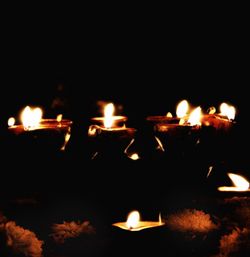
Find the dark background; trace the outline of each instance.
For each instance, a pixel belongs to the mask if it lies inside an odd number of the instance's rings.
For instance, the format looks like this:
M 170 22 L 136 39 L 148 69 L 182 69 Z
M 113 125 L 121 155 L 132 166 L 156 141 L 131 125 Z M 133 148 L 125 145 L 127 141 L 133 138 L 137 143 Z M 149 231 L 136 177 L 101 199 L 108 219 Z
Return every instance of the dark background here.
M 190 101 L 194 106 L 201 105 L 205 109 L 212 105 L 216 106 L 223 101 L 228 101 L 237 107 L 238 117 L 247 108 L 249 76 L 248 77 L 249 41 L 246 34 L 245 15 L 237 16 L 225 11 L 220 15 L 219 10 L 213 12 L 211 16 L 204 10 L 193 16 L 184 9 L 178 10 L 174 9 L 172 15 L 160 15 L 155 19 L 145 13 L 142 18 L 129 18 L 118 12 L 110 16 L 103 14 L 98 7 L 95 11 L 91 8 L 89 15 L 78 15 L 70 16 L 66 11 L 52 10 L 44 17 L 41 12 L 33 12 L 28 15 L 13 11 L 9 17 L 4 23 L 2 31 L 1 64 L 1 117 L 12 115 L 24 105 L 31 103 L 46 106 L 48 113 L 52 99 L 58 95 L 57 88 L 60 83 L 64 88 L 63 96 L 68 103 L 66 112 L 72 119 L 76 117 L 83 120 L 96 114 L 96 101 L 101 100 L 111 100 L 123 106 L 123 112 L 132 120 L 143 118 L 148 115 L 164 114 L 170 110 L 174 112 L 177 102 L 184 98 Z
M 244 172 L 249 172 L 248 154 L 244 149 L 249 146 L 248 125 L 249 55 L 247 34 L 244 28 L 244 21 L 221 19 L 218 24 L 212 16 L 200 17 L 189 22 L 175 18 L 163 22 L 159 19 L 146 23 L 144 19 L 136 23 L 127 23 L 128 17 L 121 23 L 116 23 L 117 18 L 106 23 L 93 17 L 86 21 L 69 23 L 61 20 L 65 13 L 59 16 L 56 23 L 45 25 L 45 18 L 38 19 L 36 23 L 23 19 L 10 24 L 10 19 L 6 20 L 2 35 L 0 91 L 0 118 L 2 139 L 7 127 L 7 119 L 11 116 L 17 117 L 20 110 L 27 105 L 41 106 L 44 111 L 44 118 L 55 117 L 59 112 L 74 122 L 69 151 L 61 156 L 33 156 L 31 161 L 24 153 L 12 155 L 11 145 L 1 143 L 2 152 L 1 205 L 5 215 L 11 220 L 17 220 L 18 224 L 34 230 L 40 237 L 46 240 L 52 223 L 59 223 L 64 220 L 89 219 L 96 227 L 100 241 L 90 242 L 89 257 L 96 246 L 101 245 L 100 252 L 95 256 L 102 256 L 102 248 L 114 253 L 111 249 L 115 246 L 117 234 L 110 234 L 110 224 L 125 218 L 128 211 L 134 208 L 140 208 L 152 220 L 159 211 L 167 213 L 183 207 L 205 208 L 213 210 L 214 206 L 194 204 L 192 200 L 200 197 L 206 199 L 207 195 L 203 191 L 204 176 L 193 179 L 199 169 L 190 162 L 188 167 L 183 163 L 176 165 L 175 160 L 171 162 L 140 162 L 134 165 L 126 162 L 121 165 L 114 160 L 114 166 L 110 170 L 110 162 L 95 165 L 89 159 L 87 131 L 91 117 L 101 115 L 98 101 L 113 101 L 118 108 L 117 114 L 128 116 L 128 126 L 142 129 L 146 117 L 150 115 L 164 115 L 169 111 L 175 113 L 176 105 L 181 99 L 186 99 L 194 106 L 200 105 L 204 111 L 211 106 L 218 107 L 224 100 L 237 108 L 236 121 L 240 128 L 234 136 L 231 155 L 239 168 L 244 168 Z M 38 199 L 38 207 L 20 207 L 12 202 L 19 197 L 32 197 Z M 181 182 L 182 190 L 175 189 L 174 185 L 179 177 L 188 178 L 183 172 L 188 170 L 192 177 Z M 136 182 L 143 178 L 139 187 L 127 179 L 127 172 L 136 174 Z M 218 170 L 227 171 L 228 160 L 219 159 Z M 154 235 L 139 242 L 143 244 L 154 239 Z M 82 251 L 80 240 L 74 247 Z M 6 171 L 5 166 L 10 162 L 12 166 Z M 123 245 L 118 237 L 118 248 Z M 47 243 L 45 251 L 51 252 Z M 34 173 L 33 163 L 38 164 Z M 154 180 L 155 176 L 165 179 Z M 155 239 L 152 248 L 158 243 Z M 116 183 L 122 178 L 122 184 Z M 69 245 L 69 254 L 73 248 Z M 173 176 L 174 182 L 168 179 Z

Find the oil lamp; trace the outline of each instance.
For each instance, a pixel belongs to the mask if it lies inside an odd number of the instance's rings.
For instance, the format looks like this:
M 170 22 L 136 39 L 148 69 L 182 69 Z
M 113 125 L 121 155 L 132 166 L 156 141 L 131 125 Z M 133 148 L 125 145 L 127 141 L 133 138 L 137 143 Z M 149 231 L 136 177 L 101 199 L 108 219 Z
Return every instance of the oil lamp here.
M 56 119 L 42 119 L 42 109 L 37 107 L 33 108 L 29 106 L 27 106 L 22 110 L 20 118 L 22 123 L 15 125 L 15 118 L 13 117 L 9 118 L 8 123 L 8 132 L 9 138 L 12 143 L 12 146 L 30 151 L 42 151 L 46 152 L 55 151 L 64 151 L 67 144 L 70 138 L 71 132 L 72 121 L 67 119 L 63 119 L 62 115 L 58 115 Z
M 228 177 L 229 177 L 233 184 L 233 186 L 222 186 L 218 187 L 218 190 L 224 192 L 250 192 L 249 183 L 247 180 L 247 179 L 240 175 L 232 173 L 227 173 Z
M 202 118 L 202 125 L 205 126 L 210 126 L 218 130 L 219 129 L 227 130 L 231 128 L 234 122 L 236 111 L 235 107 L 223 102 L 220 106 L 220 113 L 216 113 L 216 108 L 214 107 L 210 107 L 208 111 L 208 114 L 204 114 Z
M 118 227 L 124 230 L 133 231 L 140 231 L 146 229 L 157 227 L 165 225 L 161 218 L 161 216 L 159 213 L 159 220 L 157 221 L 141 221 L 140 218 L 140 213 L 136 210 L 133 211 L 128 214 L 128 216 L 126 222 L 121 222 L 113 223 L 112 225 L 116 227 Z
M 184 100 L 177 105 L 176 114 L 176 118 L 169 114 L 165 117 L 159 116 L 150 116 L 146 119 L 150 123 L 156 137 L 161 141 L 166 154 L 172 156 L 179 156 L 184 154 L 188 152 L 195 146 L 198 141 L 198 137 L 200 129 L 202 112 L 200 107 L 198 107 L 188 114 L 189 106 L 188 101 Z
M 120 158 L 124 158 L 127 156 L 124 152 L 127 146 L 133 138 L 136 131 L 136 129 L 126 127 L 125 123 L 127 120 L 126 116 L 113 116 L 115 109 L 113 103 L 108 103 L 104 108 L 104 117 L 93 117 L 91 120 L 93 124 L 89 126 L 88 133 L 90 140 L 92 140 L 93 153 L 91 159 L 108 159 L 116 157 Z

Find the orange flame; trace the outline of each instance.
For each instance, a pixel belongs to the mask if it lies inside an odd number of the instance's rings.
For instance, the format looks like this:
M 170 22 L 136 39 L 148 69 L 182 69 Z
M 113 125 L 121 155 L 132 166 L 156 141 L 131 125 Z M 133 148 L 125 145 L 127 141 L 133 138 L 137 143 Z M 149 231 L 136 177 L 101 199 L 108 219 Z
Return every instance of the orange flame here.
M 113 103 L 110 103 L 106 105 L 104 109 L 104 124 L 105 128 L 111 128 L 113 124 L 114 120 L 114 116 L 113 115 L 114 111 L 114 107 Z
M 13 126 L 15 123 L 15 118 L 14 117 L 10 117 L 8 120 L 8 126 Z
M 61 122 L 63 117 L 63 115 L 62 114 L 58 114 L 56 118 L 57 122 Z
M 42 116 L 42 112 L 41 108 L 32 108 L 28 106 L 26 106 L 22 112 L 21 115 L 21 120 L 23 125 L 25 129 L 32 129 L 36 128 L 39 124 L 41 120 Z
M 173 117 L 172 113 L 170 112 L 169 111 L 166 115 L 166 117 L 171 118 Z
M 189 122 L 191 126 L 200 125 L 201 125 L 201 107 L 197 107 L 197 108 L 193 110 L 189 117 L 188 122 L 188 124 Z
M 138 227 L 140 220 L 140 213 L 137 211 L 133 211 L 129 213 L 126 223 L 126 226 L 131 229 Z
M 234 106 L 229 105 L 226 103 L 222 103 L 220 106 L 220 112 L 221 112 L 220 114 L 227 117 L 229 120 L 233 120 L 235 118 L 236 110 Z
M 218 190 L 221 191 L 248 191 L 249 189 L 249 182 L 242 176 L 236 174 L 230 173 L 228 173 L 228 175 L 234 185 L 233 187 L 225 187 L 227 186 L 219 187 Z
M 189 108 L 189 104 L 188 104 L 187 100 L 183 100 L 177 105 L 176 114 L 178 118 L 182 118 L 186 116 Z

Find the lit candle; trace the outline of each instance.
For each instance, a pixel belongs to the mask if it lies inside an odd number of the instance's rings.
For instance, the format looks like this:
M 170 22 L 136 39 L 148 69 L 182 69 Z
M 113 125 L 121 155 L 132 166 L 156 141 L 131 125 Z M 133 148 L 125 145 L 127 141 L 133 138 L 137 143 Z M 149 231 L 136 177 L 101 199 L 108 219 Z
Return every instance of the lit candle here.
M 209 108 L 209 112 L 208 114 L 204 114 L 202 118 L 202 125 L 205 126 L 211 126 L 217 129 L 226 129 L 226 130 L 230 128 L 234 122 L 236 111 L 235 107 L 227 104 L 228 103 L 222 103 L 220 106 L 220 113 L 216 113 L 216 109 L 215 107 L 211 107 Z
M 115 110 L 114 104 L 112 103 L 108 103 L 104 108 L 104 116 L 102 117 L 94 117 L 90 119 L 95 122 L 103 128 L 107 130 L 112 130 L 116 128 L 120 129 L 124 125 L 127 120 L 127 117 L 125 116 L 115 116 L 113 115 Z
M 131 212 L 130 212 L 127 218 L 127 221 L 125 222 L 121 222 L 113 223 L 112 225 L 116 227 L 118 227 L 124 230 L 133 231 L 140 231 L 146 229 L 157 227 L 165 225 L 161 218 L 161 216 L 159 213 L 159 220 L 157 221 L 141 221 L 140 218 L 140 213 L 137 211 L 133 211 Z
M 42 141 L 50 142 L 50 146 L 56 146 L 57 149 L 64 150 L 66 145 L 70 138 L 72 121 L 67 119 L 62 119 L 62 114 L 58 115 L 56 119 L 42 119 L 43 114 L 41 108 L 35 107 L 37 108 L 31 108 L 30 106 L 26 106 L 22 112 L 20 117 L 22 124 L 15 125 L 15 118 L 13 117 L 9 118 L 8 123 L 8 130 L 10 135 L 14 135 L 25 140 L 29 140 L 29 143 L 35 145 L 39 140 L 40 144 L 38 145 L 42 146 Z
M 235 186 L 224 186 L 218 187 L 219 192 L 220 191 L 227 192 L 250 192 L 249 186 L 249 182 L 242 176 L 236 174 L 230 173 L 228 173 L 228 175 L 234 185 Z
M 97 138 L 96 142 L 97 144 L 91 159 L 95 159 L 101 152 L 103 156 L 111 158 L 115 155 L 121 156 L 126 155 L 125 151 L 127 146 L 134 136 L 136 129 L 132 128 L 127 128 L 125 125 L 125 121 L 127 121 L 127 116 L 117 116 L 113 115 L 115 110 L 113 103 L 108 103 L 104 108 L 104 117 L 95 117 L 90 120 L 98 124 L 89 125 L 88 134 L 89 138 Z
M 193 147 L 199 142 L 198 138 L 201 125 L 201 119 L 202 111 L 200 106 L 196 108 L 190 112 L 189 104 L 187 100 L 183 100 L 179 102 L 176 108 L 176 114 L 175 118 L 170 112 L 165 116 L 148 116 L 146 121 L 149 121 L 150 127 L 157 141 L 160 142 L 159 146 L 163 149 L 167 156 L 177 157 L 177 158 L 187 153 L 187 149 L 191 153 L 189 150 L 191 149 L 197 149 Z
M 177 105 L 176 110 L 176 117 L 173 117 L 172 113 L 170 112 L 169 112 L 164 116 L 149 116 L 147 117 L 147 121 L 149 121 L 153 123 L 154 124 L 164 123 L 169 124 L 184 124 L 187 119 L 187 114 L 189 109 L 189 105 L 187 100 L 183 100 Z
M 170 130 L 176 129 L 199 128 L 199 127 L 201 124 L 200 120 L 201 118 L 201 107 L 197 107 L 197 108 L 193 110 L 189 116 L 184 118 L 180 118 L 178 123 L 162 123 L 156 124 L 155 129 L 156 131 L 161 132 L 166 132 Z
M 167 113 L 167 115 L 165 116 L 151 116 L 147 117 L 147 121 L 153 123 L 153 127 L 154 131 L 162 133 L 168 132 L 169 133 L 173 133 L 175 134 L 179 132 L 184 133 L 181 131 L 188 131 L 191 129 L 196 129 L 200 127 L 201 123 L 201 107 L 198 107 L 189 114 L 188 113 L 189 109 L 189 105 L 187 101 L 188 100 L 183 100 L 177 105 L 176 112 L 176 117 L 173 117 L 171 113 Z

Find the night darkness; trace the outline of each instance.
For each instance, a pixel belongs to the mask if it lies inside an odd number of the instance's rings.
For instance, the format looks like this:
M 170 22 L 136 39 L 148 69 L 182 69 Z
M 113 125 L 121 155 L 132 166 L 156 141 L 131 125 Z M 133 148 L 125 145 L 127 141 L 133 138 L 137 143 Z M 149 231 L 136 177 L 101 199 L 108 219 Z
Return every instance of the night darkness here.
M 182 24 L 178 33 L 174 32 L 166 39 L 159 30 L 139 31 L 134 27 L 132 32 L 116 30 L 117 36 L 111 37 L 107 29 L 99 24 L 97 31 L 85 32 L 81 37 L 60 33 L 49 40 L 42 34 L 36 35 L 29 41 L 29 31 L 24 31 L 6 42 L 2 69 L 0 93 L 1 171 L 0 210 L 0 256 L 17 256 L 40 257 L 39 244 L 36 240 L 27 243 L 27 249 L 18 250 L 18 239 L 15 246 L 14 230 L 19 226 L 34 232 L 43 243 L 43 257 L 110 256 L 129 256 L 131 249 L 138 254 L 151 252 L 157 256 L 244 256 L 249 248 L 249 197 L 228 202 L 215 189 L 218 183 L 223 183 L 227 172 L 240 172 L 250 179 L 249 159 L 247 151 L 249 143 L 247 124 L 249 75 L 245 62 L 247 58 L 246 41 L 239 31 L 238 40 L 232 41 L 232 36 L 219 28 L 215 31 L 198 28 L 194 32 Z M 208 139 L 199 149 L 185 141 L 185 150 L 183 156 L 171 144 L 163 156 L 153 149 L 155 142 L 151 141 L 146 116 L 164 115 L 169 111 L 174 114 L 178 101 L 187 99 L 193 107 L 201 106 L 204 112 L 211 106 L 218 108 L 220 103 L 227 102 L 237 107 L 234 130 L 217 135 L 219 142 L 214 138 Z M 64 152 L 54 152 L 47 149 L 33 150 L 24 145 L 15 149 L 15 144 L 11 144 L 8 137 L 7 121 L 10 116 L 18 117 L 20 110 L 27 105 L 39 106 L 43 109 L 45 118 L 55 118 L 58 113 L 73 121 L 70 140 Z M 103 154 L 100 159 L 91 160 L 95 146 L 87 135 L 91 117 L 102 116 L 100 105 L 101 101 L 114 103 L 117 108 L 116 114 L 128 116 L 127 127 L 137 128 L 139 148 L 145 153 L 144 158 L 135 162 L 125 159 L 111 148 L 109 155 Z M 125 220 L 128 212 L 137 208 L 145 219 L 155 220 L 160 212 L 169 226 L 140 233 L 131 234 L 112 228 L 111 223 Z M 77 222 L 74 231 L 57 243 L 52 224 L 60 224 L 64 222 Z M 236 245 L 242 243 L 237 252 L 224 236 L 224 245 L 219 243 L 224 235 L 233 235 Z M 202 233 L 195 225 L 201 221 L 205 222 L 209 216 L 209 224 Z M 184 229 L 189 218 L 189 214 L 194 222 L 191 232 Z M 184 221 L 180 230 L 176 224 L 179 213 Z M 210 180 L 205 177 L 210 166 L 214 169 Z M 6 241 L 12 234 L 13 240 L 8 247 Z M 31 253 L 29 247 L 36 249 L 37 255 Z M 17 226 L 7 225 L 14 220 Z M 83 225 L 82 221 L 89 221 L 89 225 Z

